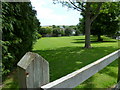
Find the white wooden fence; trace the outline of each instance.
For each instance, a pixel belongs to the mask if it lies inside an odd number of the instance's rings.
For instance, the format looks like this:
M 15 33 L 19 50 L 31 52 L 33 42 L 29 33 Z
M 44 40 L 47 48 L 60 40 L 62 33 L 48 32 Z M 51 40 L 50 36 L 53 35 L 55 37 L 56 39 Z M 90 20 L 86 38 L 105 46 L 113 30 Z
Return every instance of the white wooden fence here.
M 82 68 L 67 75 L 61 78 L 49 83 L 49 63 L 43 58 L 39 55 L 35 53 L 30 52 L 26 53 L 23 57 L 18 63 L 19 77 L 20 88 L 40 88 L 44 90 L 50 89 L 65 88 L 73 88 L 77 86 L 89 78 L 102 69 L 120 57 L 120 50 L 118 50 L 114 52 L 94 62 Z M 119 82 L 116 86 L 116 88 L 120 88 L 120 84 Z

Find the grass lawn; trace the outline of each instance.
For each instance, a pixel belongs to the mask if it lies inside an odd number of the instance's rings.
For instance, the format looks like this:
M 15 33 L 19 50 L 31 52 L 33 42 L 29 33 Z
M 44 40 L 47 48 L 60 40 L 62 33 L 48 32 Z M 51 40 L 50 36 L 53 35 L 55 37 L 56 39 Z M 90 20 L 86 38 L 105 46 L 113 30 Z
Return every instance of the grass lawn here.
M 92 46 L 94 48 L 90 49 L 85 49 L 81 48 L 84 47 L 84 36 L 71 36 L 69 37 L 47 37 L 39 39 L 35 44 L 33 48 L 33 52 L 35 52 L 39 54 L 45 58 L 49 63 L 50 67 L 50 81 L 53 81 L 76 70 L 81 68 L 107 55 L 118 49 L 118 43 L 116 40 L 105 37 L 102 38 L 104 38 L 104 42 L 96 42 L 96 37 L 91 36 Z M 117 78 L 117 60 L 105 68 L 101 71 L 97 73 L 86 81 L 80 85 L 75 88 L 108 88 L 116 84 Z M 8 78 L 9 83 L 14 83 L 14 79 L 11 80 L 11 82 L 10 81 L 9 79 L 13 78 L 14 75 L 12 75 L 11 78 Z M 7 87 L 6 83 L 8 83 L 5 80 L 4 85 L 5 83 L 5 87 Z M 17 84 L 16 85 L 17 87 Z

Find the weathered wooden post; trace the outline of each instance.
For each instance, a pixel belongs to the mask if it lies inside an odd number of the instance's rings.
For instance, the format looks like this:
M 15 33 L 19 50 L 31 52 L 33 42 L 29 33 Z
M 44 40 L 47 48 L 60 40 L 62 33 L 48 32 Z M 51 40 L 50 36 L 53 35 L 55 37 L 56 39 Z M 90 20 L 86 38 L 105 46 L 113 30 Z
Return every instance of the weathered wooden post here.
M 120 80 L 120 57 L 118 59 L 118 78 L 117 82 L 119 82 Z M 120 36 L 118 36 L 118 47 L 120 50 Z M 119 53 L 118 51 L 118 56 L 120 56 L 120 51 Z M 119 31 L 118 33 L 120 33 Z
M 116 88 L 119 89 L 120 89 L 120 57 L 118 59 L 118 77 L 117 81 L 118 83 Z M 118 47 L 120 50 L 120 36 L 118 36 Z M 119 53 L 118 51 L 118 56 L 120 56 L 120 51 Z M 120 33 L 119 31 L 118 33 Z
M 120 82 L 120 58 L 118 58 L 118 79 L 117 79 L 117 82 Z M 119 52 L 120 53 L 120 52 Z M 120 54 L 119 54 L 120 55 Z
M 35 53 L 29 52 L 27 53 L 26 53 L 18 63 L 17 66 L 18 64 L 18 72 L 19 82 L 20 88 L 40 88 L 40 86 L 47 84 L 49 81 L 49 65 L 47 61 L 39 55 Z
M 118 74 L 117 83 L 118 81 L 117 85 L 116 85 L 114 90 L 120 90 L 120 52 L 118 52 L 118 58 L 119 56 L 118 61 Z M 118 32 L 118 37 L 117 35 L 118 39 L 118 47 L 120 50 L 120 35 L 119 37 L 120 32 Z

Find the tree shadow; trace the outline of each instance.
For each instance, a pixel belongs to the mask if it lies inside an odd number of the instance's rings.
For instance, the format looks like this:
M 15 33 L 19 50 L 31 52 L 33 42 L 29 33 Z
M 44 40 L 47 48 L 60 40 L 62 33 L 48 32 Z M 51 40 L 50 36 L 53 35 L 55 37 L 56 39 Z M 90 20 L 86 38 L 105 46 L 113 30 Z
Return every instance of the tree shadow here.
M 107 76 L 107 78 L 110 77 L 114 78 L 115 81 L 113 82 L 117 83 L 117 79 L 118 73 L 112 69 L 110 68 L 117 68 L 118 67 L 117 64 L 118 64 L 116 59 L 115 61 L 111 63 L 111 64 L 104 68 L 103 69 L 88 79 L 84 82 L 82 83 L 78 86 L 75 88 L 84 88 L 84 90 L 88 89 L 91 90 L 97 90 L 95 89 L 99 90 L 97 89 L 103 89 L 103 87 L 102 88 L 100 87 L 96 87 L 97 82 L 98 84 L 102 84 L 98 82 L 100 82 L 100 81 L 96 82 L 97 81 L 94 81 L 98 79 L 96 78 L 100 78 L 102 77 L 100 75 L 99 77 L 97 77 L 97 75 L 96 74 L 102 75 L 102 76 L 103 79 L 104 77 L 105 78 Z M 113 86 L 110 86 L 114 84 L 109 84 L 107 85 L 105 86 L 107 87 L 104 87 L 105 90 L 107 90 L 107 88 L 111 88 Z M 102 80 L 102 79 L 100 80 L 104 82 L 106 83 L 106 81 L 104 79 Z M 108 82 L 112 82 L 110 80 Z M 104 76 L 105 74 L 106 76 Z
M 72 90 L 76 90 L 78 88 L 85 90 L 93 90 L 95 88 L 95 84 L 94 86 L 93 82 L 95 78 L 93 76 L 87 79 L 87 80 L 80 84 L 81 85 L 76 87 Z M 83 87 L 80 87 L 81 86 Z
M 91 41 L 91 43 L 100 43 L 113 42 L 118 42 L 116 41 Z M 71 42 L 72 43 L 85 43 L 85 41 L 81 41 L 77 40 L 79 41 Z
M 76 41 L 81 40 L 86 40 L 84 39 L 72 39 L 74 40 L 78 40 Z M 94 40 L 96 39 L 92 39 L 90 40 Z
M 49 65 L 50 69 L 50 81 L 53 81 L 68 74 L 85 66 L 101 58 L 110 53 L 111 53 L 117 49 L 113 47 L 108 46 L 110 47 L 97 47 L 90 49 L 84 49 L 81 47 L 63 47 L 50 50 L 38 50 L 32 51 L 36 53 L 37 53 L 42 56 L 48 61 L 50 66 Z M 11 90 L 18 90 L 19 86 L 18 87 L 17 73 L 16 71 L 12 73 L 12 77 L 13 81 L 12 82 L 8 82 L 7 84 Z M 93 83 L 94 77 L 92 77 L 83 83 L 84 85 L 85 90 L 85 89 L 89 89 L 89 90 L 93 88 L 95 88 L 95 84 Z M 101 71 L 98 73 L 104 73 L 108 75 L 113 77 L 117 77 L 117 74 L 110 70 L 111 69 L 106 68 L 106 69 L 101 72 Z M 117 67 L 116 62 L 115 64 L 111 64 L 110 68 L 111 67 Z M 6 88 L 1 89 L 4 90 L 6 90 Z
M 5 81 L 5 86 L 1 89 L 4 90 L 19 90 L 18 81 L 18 75 L 17 70 L 13 70 L 13 71 L 9 76 L 8 74 L 7 80 L 9 81 Z
M 52 50 L 38 50 L 34 51 L 34 52 L 39 54 L 45 58 L 49 63 L 50 67 L 50 81 L 53 81 L 68 74 L 85 66 L 101 58 L 110 53 L 111 53 L 117 49 L 113 47 L 97 47 L 90 49 L 84 49 L 81 47 L 61 47 L 63 48 L 59 48 Z M 112 74 L 108 73 L 106 74 L 110 74 L 110 75 Z M 116 76 L 115 74 L 114 76 Z
M 116 67 L 118 67 L 118 59 L 116 60 L 106 67 L 99 72 L 101 75 L 103 73 L 115 78 L 119 77 L 118 76 L 118 72 L 113 71 L 111 68 Z

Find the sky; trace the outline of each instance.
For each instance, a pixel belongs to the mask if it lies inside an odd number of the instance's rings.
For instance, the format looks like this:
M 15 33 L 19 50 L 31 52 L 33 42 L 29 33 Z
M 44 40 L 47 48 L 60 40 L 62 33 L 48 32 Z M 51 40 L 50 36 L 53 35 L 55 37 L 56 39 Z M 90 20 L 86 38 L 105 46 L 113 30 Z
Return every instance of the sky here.
M 32 5 L 37 12 L 37 17 L 39 20 L 41 24 L 41 26 L 52 25 L 77 25 L 79 23 L 79 19 L 81 16 L 80 17 L 80 12 L 75 10 L 69 9 L 66 7 L 62 7 L 62 4 L 53 4 L 53 0 L 30 0 L 32 4 Z

